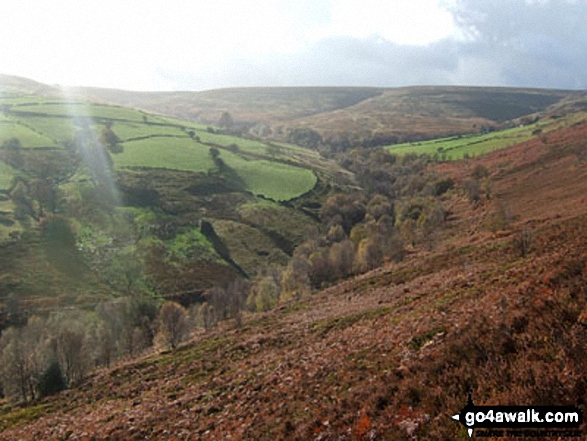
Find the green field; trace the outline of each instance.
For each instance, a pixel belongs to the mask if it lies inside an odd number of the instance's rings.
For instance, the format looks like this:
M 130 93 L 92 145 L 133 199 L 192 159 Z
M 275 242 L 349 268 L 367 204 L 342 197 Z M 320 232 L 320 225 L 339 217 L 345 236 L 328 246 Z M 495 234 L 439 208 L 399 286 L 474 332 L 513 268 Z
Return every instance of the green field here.
M 234 169 L 243 180 L 245 184 L 246 189 L 256 195 L 261 195 L 279 201 L 288 200 L 301 195 L 311 190 L 316 183 L 317 179 L 311 170 L 270 161 L 266 160 L 246 160 L 234 153 L 227 151 L 222 151 L 221 156 L 228 166 Z
M 248 192 L 278 201 L 288 200 L 308 192 L 315 186 L 317 179 L 313 171 L 307 168 L 289 165 L 293 162 L 302 165 L 315 159 L 315 153 L 296 146 L 281 144 L 274 148 L 260 141 L 211 132 L 208 126 L 177 119 L 145 114 L 137 110 L 120 107 L 79 102 L 51 101 L 26 96 L 19 98 L 6 98 L 6 103 L 11 105 L 6 115 L 0 119 L 0 141 L 17 137 L 24 147 L 58 147 L 75 138 L 78 118 L 92 127 L 99 133 L 104 124 L 109 121 L 114 132 L 122 142 L 123 153 L 112 154 L 113 162 L 118 169 L 130 167 L 156 168 L 204 173 L 218 171 L 210 155 L 210 146 L 218 146 L 223 162 L 238 175 L 239 181 Z M 199 142 L 189 138 L 188 130 L 193 130 Z
M 22 105 L 35 104 L 44 104 L 51 101 L 49 99 L 33 95 L 26 95 L 20 96 L 8 95 L 6 96 L 0 96 L 0 104 Z
M 157 115 L 148 115 L 148 121 L 153 123 L 174 126 L 186 127 L 192 129 L 196 131 L 205 131 L 212 126 L 185 120 L 169 117 L 165 117 Z
M 189 136 L 184 131 L 179 128 L 170 126 L 151 125 L 140 123 L 115 123 L 112 127 L 112 129 L 121 140 L 125 141 L 134 138 L 149 136 L 176 136 L 185 137 Z
M 548 123 L 544 122 L 540 122 L 526 126 L 513 128 L 481 135 L 471 135 L 454 137 L 442 138 L 422 142 L 399 144 L 385 147 L 390 152 L 401 155 L 410 153 L 434 155 L 436 154 L 450 160 L 456 160 L 461 159 L 466 155 L 473 157 L 488 153 L 497 150 L 509 147 L 528 140 L 538 136 L 534 131 L 543 127 Z
M 141 140 L 126 142 L 122 144 L 124 152 L 112 156 L 116 167 L 130 167 L 134 166 L 154 168 L 160 168 L 181 170 L 195 172 L 206 172 L 215 166 L 210 155 L 208 147 L 197 143 L 188 138 L 149 138 Z
M 17 138 L 20 140 L 22 147 L 34 148 L 37 147 L 54 147 L 57 145 L 52 140 L 45 136 L 36 132 L 29 128 L 15 122 L 5 120 L 0 123 L 0 144 L 12 138 Z
M 6 190 L 10 188 L 12 184 L 13 179 L 16 173 L 16 172 L 13 168 L 1 161 L 0 162 L 0 190 Z
M 116 167 L 142 167 L 172 169 L 196 172 L 206 172 L 214 170 L 215 166 L 209 152 L 209 147 L 187 138 L 176 138 L 155 137 L 122 143 L 124 152 L 113 156 Z M 317 178 L 311 170 L 266 160 L 247 160 L 238 154 L 222 150 L 219 155 L 227 165 L 234 170 L 243 181 L 246 189 L 252 193 L 276 200 L 287 200 L 301 195 L 311 190 L 315 185 Z
M 136 110 L 127 108 L 103 105 L 95 104 L 57 102 L 52 103 L 36 105 L 16 106 L 11 108 L 11 111 L 17 114 L 21 113 L 33 113 L 43 115 L 70 117 L 110 119 L 143 122 L 146 115 Z
M 31 128 L 35 131 L 41 133 L 53 141 L 53 144 L 59 144 L 66 141 L 72 141 L 75 133 L 75 127 L 72 120 L 67 118 L 51 117 L 29 116 L 25 117 L 22 116 L 18 117 L 13 117 L 14 121 Z

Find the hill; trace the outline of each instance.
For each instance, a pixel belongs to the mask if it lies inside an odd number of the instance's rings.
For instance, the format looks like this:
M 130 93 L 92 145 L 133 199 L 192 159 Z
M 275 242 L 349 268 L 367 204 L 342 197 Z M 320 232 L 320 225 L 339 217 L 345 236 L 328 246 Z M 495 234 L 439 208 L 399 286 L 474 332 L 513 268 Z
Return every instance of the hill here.
M 403 262 L 393 263 L 329 288 L 305 300 L 265 313 L 248 316 L 240 328 L 226 322 L 218 329 L 200 333 L 175 352 L 157 353 L 92 375 L 80 387 L 26 407 L 10 407 L 0 411 L 0 439 L 79 438 L 145 439 L 186 438 L 217 439 L 230 436 L 239 439 L 468 439 L 464 429 L 449 417 L 462 409 L 471 387 L 477 404 L 501 405 L 578 405 L 585 413 L 587 312 L 587 125 L 584 121 L 476 159 L 434 165 L 434 171 L 454 180 L 455 188 L 441 195 L 449 215 L 434 247 L 414 247 Z M 489 191 L 481 198 L 471 198 L 466 182 L 476 173 L 485 177 Z
M 3 77 L 0 99 L 0 255 L 3 271 L 0 281 L 0 305 L 12 294 L 23 300 L 30 313 L 66 305 L 84 305 L 90 308 L 100 301 L 146 287 L 162 296 L 187 302 L 215 284 L 253 275 L 271 265 L 285 265 L 295 246 L 316 229 L 316 209 L 330 186 L 352 182 L 351 175 L 312 151 L 289 144 L 247 139 L 222 132 L 219 128 L 168 117 L 163 117 L 124 107 L 94 103 L 69 96 L 62 90 L 19 78 Z M 64 237 L 68 238 L 66 249 L 55 247 Z M 0 307 L 0 319 L 6 313 Z
M 318 134 L 322 141 L 338 145 L 342 143 L 377 145 L 479 132 L 488 127 L 504 128 L 510 121 L 530 115 L 535 116 L 584 108 L 586 104 L 585 92 L 532 89 L 437 86 L 425 87 L 378 88 L 245 88 L 192 92 L 137 93 L 98 89 L 79 89 L 76 93 L 95 100 L 135 107 L 157 113 L 171 115 L 206 123 L 217 123 L 223 112 L 229 112 L 236 123 L 264 136 L 316 144 L 313 137 L 308 140 L 308 131 Z

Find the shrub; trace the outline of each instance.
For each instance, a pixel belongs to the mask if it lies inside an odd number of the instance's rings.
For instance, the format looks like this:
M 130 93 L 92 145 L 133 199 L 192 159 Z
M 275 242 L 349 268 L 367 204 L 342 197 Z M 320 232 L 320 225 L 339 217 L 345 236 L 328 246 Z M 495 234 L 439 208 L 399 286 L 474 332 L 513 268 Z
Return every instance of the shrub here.
M 448 178 L 435 182 L 433 192 L 435 196 L 439 196 L 445 193 L 449 190 L 453 188 L 454 188 L 454 181 L 452 178 Z
M 40 398 L 57 393 L 67 388 L 67 383 L 57 359 L 53 359 L 37 381 L 37 388 Z
M 463 186 L 466 194 L 469 199 L 472 203 L 478 203 L 481 198 L 481 189 L 480 185 L 478 181 L 473 179 L 469 179 L 463 182 Z
M 524 228 L 524 229 L 517 233 L 513 240 L 514 246 L 518 253 L 522 257 L 526 257 L 529 253 L 531 251 L 532 245 L 533 234 L 528 228 Z
M 488 169 L 484 166 L 480 164 L 479 164 L 474 167 L 474 168 L 471 174 L 473 178 L 478 180 L 482 178 L 486 177 L 490 174 L 489 173 Z

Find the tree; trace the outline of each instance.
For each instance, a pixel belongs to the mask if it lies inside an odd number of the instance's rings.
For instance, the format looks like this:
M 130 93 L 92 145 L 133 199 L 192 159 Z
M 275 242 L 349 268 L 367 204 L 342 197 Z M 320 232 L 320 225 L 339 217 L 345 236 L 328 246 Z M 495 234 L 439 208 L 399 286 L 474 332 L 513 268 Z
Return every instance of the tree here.
M 17 138 L 12 138 L 3 142 L 0 149 L 5 151 L 3 156 L 6 162 L 12 166 L 16 168 L 21 169 L 24 165 L 24 157 L 22 151 L 22 146 L 20 140 Z
M 527 228 L 524 228 L 516 234 L 513 240 L 513 244 L 521 257 L 525 257 L 529 254 L 532 249 L 532 243 L 533 235 L 531 230 Z
M 43 368 L 43 347 L 42 343 L 43 333 L 42 321 L 38 317 L 30 320 L 27 326 L 19 328 L 9 328 L 4 331 L 0 343 L 2 350 L 2 364 L 0 368 L 0 372 L 3 385 L 3 392 L 8 396 L 21 401 L 34 400 L 36 396 L 36 382 Z
M 187 338 L 189 329 L 187 318 L 187 312 L 184 307 L 175 302 L 167 301 L 161 308 L 158 315 L 158 332 L 157 337 L 172 350 L 176 349 L 179 344 Z
M 255 280 L 251 287 L 249 295 L 247 299 L 247 305 L 250 310 L 257 311 L 268 311 L 277 305 L 281 289 L 279 285 L 271 275 L 265 275 L 267 276 L 262 276 Z
M 463 186 L 466 194 L 471 202 L 475 204 L 479 202 L 481 198 L 481 188 L 478 180 L 472 179 L 468 179 L 463 182 Z
M 57 335 L 53 340 L 53 347 L 58 361 L 69 384 L 73 384 L 83 379 L 89 366 L 87 354 L 87 348 L 85 344 L 85 334 L 82 329 L 77 329 L 73 326 L 68 326 L 59 330 Z
M 29 367 L 27 363 L 26 352 L 22 328 L 9 328 L 2 334 L 2 344 L 3 348 L 2 359 L 2 371 L 3 389 L 6 396 L 12 397 L 23 401 L 27 401 L 30 380 L 29 375 Z
M 327 199 L 321 208 L 321 217 L 324 224 L 332 225 L 335 218 L 341 225 L 347 234 L 349 233 L 354 225 L 360 222 L 365 218 L 366 211 L 365 207 L 357 196 L 348 194 L 338 193 L 327 198 Z
M 208 330 L 214 326 L 217 322 L 217 314 L 212 305 L 207 302 L 203 302 L 199 307 L 196 314 L 197 317 L 196 320 L 200 326 L 204 328 L 204 330 Z
M 221 116 L 218 123 L 220 127 L 228 129 L 232 128 L 234 124 L 234 121 L 232 116 L 229 112 L 225 111 L 221 114 Z
M 115 154 L 122 153 L 123 150 L 119 143 L 120 143 L 120 138 L 116 134 L 111 128 L 111 122 L 101 129 L 100 136 L 100 140 L 103 146 L 107 148 L 110 152 Z
M 375 268 L 381 264 L 383 260 L 383 257 L 381 247 L 381 243 L 374 237 L 369 237 L 360 241 L 357 251 L 355 262 L 356 269 L 360 272 L 365 272 Z
M 48 366 L 41 375 L 37 383 L 37 388 L 40 399 L 46 396 L 55 394 L 67 388 L 67 383 L 57 359 L 52 359 Z
M 309 275 L 310 265 L 308 258 L 301 253 L 293 253 L 295 254 L 282 274 L 281 284 L 283 288 L 282 300 L 286 302 L 293 300 L 298 300 L 310 294 L 311 288 Z
M 351 274 L 355 257 L 355 252 L 354 247 L 351 241 L 346 238 L 344 241 L 333 244 L 329 251 L 329 259 L 333 270 L 338 278 L 345 278 Z

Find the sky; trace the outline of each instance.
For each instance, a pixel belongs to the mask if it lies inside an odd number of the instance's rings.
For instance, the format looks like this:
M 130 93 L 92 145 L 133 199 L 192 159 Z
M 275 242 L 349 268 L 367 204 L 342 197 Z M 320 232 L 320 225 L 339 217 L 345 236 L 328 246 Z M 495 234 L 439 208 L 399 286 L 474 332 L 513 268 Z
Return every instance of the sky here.
M 468 85 L 587 89 L 587 27 L 583 22 L 587 14 L 587 0 L 181 0 L 50 0 L 1 0 L 0 5 L 0 73 L 26 77 L 48 84 L 103 87 L 133 90 L 198 90 L 246 86 L 361 86 L 394 87 L 412 85 Z

